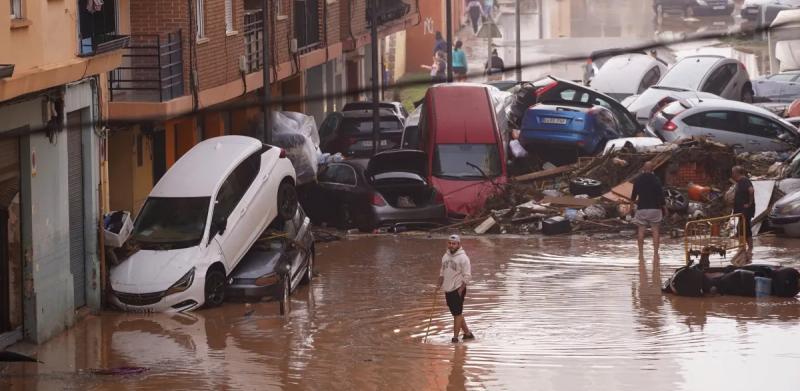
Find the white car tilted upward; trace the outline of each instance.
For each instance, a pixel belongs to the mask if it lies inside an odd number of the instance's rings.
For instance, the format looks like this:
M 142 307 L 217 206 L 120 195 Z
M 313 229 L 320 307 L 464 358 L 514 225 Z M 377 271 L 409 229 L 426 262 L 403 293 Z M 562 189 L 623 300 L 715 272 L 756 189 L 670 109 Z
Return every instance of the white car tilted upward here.
M 282 149 L 262 144 L 256 139 L 240 136 L 224 136 L 206 140 L 196 145 L 175 163 L 159 181 L 150 194 L 136 219 L 130 241 L 139 250 L 110 270 L 111 302 L 122 310 L 155 312 L 192 310 L 203 305 L 214 306 L 222 303 L 228 275 L 243 257 L 258 237 L 275 218 L 291 219 L 297 207 L 294 168 Z

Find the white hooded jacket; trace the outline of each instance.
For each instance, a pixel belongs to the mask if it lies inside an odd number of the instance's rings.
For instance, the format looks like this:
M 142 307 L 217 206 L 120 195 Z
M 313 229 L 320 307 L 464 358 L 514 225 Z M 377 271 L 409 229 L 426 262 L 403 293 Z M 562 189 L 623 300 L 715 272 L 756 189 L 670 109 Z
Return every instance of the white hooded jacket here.
M 459 248 L 455 254 L 451 254 L 449 250 L 444 254 L 440 271 L 440 277 L 444 277 L 442 287 L 445 292 L 450 292 L 460 288 L 462 284 L 468 284 L 471 278 L 471 268 L 470 261 L 463 248 Z

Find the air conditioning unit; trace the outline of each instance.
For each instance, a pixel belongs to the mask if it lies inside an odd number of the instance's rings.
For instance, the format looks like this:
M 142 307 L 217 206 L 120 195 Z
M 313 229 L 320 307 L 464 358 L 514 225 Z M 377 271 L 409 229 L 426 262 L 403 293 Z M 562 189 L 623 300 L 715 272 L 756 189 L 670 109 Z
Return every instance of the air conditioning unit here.
M 290 52 L 294 54 L 295 53 L 297 53 L 298 49 L 298 42 L 296 38 L 292 38 L 290 42 Z

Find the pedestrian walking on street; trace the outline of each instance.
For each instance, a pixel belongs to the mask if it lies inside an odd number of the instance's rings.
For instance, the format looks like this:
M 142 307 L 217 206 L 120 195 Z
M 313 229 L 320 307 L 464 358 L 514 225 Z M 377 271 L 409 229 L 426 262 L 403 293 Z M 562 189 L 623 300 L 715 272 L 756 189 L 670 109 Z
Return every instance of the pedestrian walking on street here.
M 502 80 L 505 69 L 503 60 L 500 58 L 496 49 L 493 49 L 491 58 L 485 63 L 485 73 L 489 81 L 496 80 Z
M 461 245 L 461 241 L 459 235 L 450 235 L 448 242 L 448 249 L 442 258 L 442 262 L 439 276 L 437 289 L 442 288 L 445 293 L 445 298 L 450 311 L 454 319 L 453 337 L 450 342 L 457 343 L 459 334 L 463 330 L 463 339 L 466 340 L 475 338 L 469 329 L 466 321 L 463 315 L 463 306 L 468 284 L 471 277 L 471 270 L 470 261 Z
M 743 222 L 738 229 L 744 231 L 747 243 L 747 249 L 748 261 L 752 256 L 753 247 L 752 226 L 752 222 L 755 212 L 755 205 L 754 188 L 745 171 L 742 166 L 734 166 L 732 169 L 732 178 L 736 183 L 735 187 L 733 213 L 735 214 L 740 213 L 743 215 Z
M 467 67 L 467 60 L 466 55 L 462 47 L 463 43 L 461 40 L 456 41 L 452 56 L 452 62 L 453 72 L 455 76 L 455 81 L 466 81 L 468 68 Z
M 446 70 L 447 66 L 444 52 L 440 51 L 433 56 L 433 60 L 432 65 L 421 65 L 421 67 L 430 70 L 431 81 L 435 84 L 442 83 L 446 81 Z
M 491 19 L 493 14 L 494 8 L 494 0 L 484 0 L 484 14 L 487 19 Z
M 480 25 L 481 17 L 484 16 L 484 12 L 483 7 L 480 1 L 476 0 L 470 0 L 467 5 L 467 13 L 471 22 L 473 33 L 477 35 Z
M 635 179 L 631 196 L 631 200 L 635 202 L 637 207 L 633 221 L 638 227 L 638 245 L 639 259 L 644 261 L 644 254 L 643 250 L 645 233 L 648 226 L 652 229 L 652 234 L 654 251 L 653 262 L 656 263 L 660 260 L 659 254 L 660 238 L 660 224 L 663 218 L 667 213 L 666 205 L 662 185 L 658 177 L 653 173 L 654 167 L 653 162 L 646 162 L 643 167 L 640 175 Z
M 445 41 L 441 32 L 440 31 L 436 31 L 435 36 L 435 42 L 433 50 L 433 54 L 436 55 L 437 52 L 441 52 L 446 53 L 447 51 L 447 41 Z

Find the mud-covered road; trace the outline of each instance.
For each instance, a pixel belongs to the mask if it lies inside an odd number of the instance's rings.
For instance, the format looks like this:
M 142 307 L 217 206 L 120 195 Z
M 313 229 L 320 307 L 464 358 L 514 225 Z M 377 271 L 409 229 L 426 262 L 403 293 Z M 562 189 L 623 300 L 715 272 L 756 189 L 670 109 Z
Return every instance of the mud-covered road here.
M 660 284 L 682 262 L 681 243 L 669 240 L 659 267 L 637 261 L 633 241 L 576 236 L 561 238 L 493 238 L 465 239 L 464 246 L 471 258 L 474 281 L 469 288 L 465 314 L 478 339 L 455 345 L 450 342 L 452 320 L 441 297 L 432 295 L 445 243 L 441 238 L 362 237 L 320 246 L 317 263 L 318 276 L 309 287 L 303 286 L 294 293 L 289 317 L 279 317 L 276 303 L 227 304 L 220 308 L 179 315 L 139 315 L 108 312 L 88 318 L 66 333 L 41 346 L 17 346 L 45 363 L 0 365 L 0 390 L 179 390 L 183 389 L 438 390 L 450 389 L 587 390 L 687 390 L 710 389 L 741 390 L 795 390 L 800 383 L 800 299 L 718 297 L 701 299 L 661 295 Z M 798 266 L 796 243 L 769 237 L 757 243 L 755 258 Z M 145 367 L 147 372 L 125 376 L 92 374 L 92 368 Z M 427 343 L 423 342 L 432 304 L 434 309 L 431 331 Z

